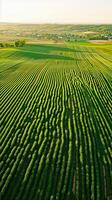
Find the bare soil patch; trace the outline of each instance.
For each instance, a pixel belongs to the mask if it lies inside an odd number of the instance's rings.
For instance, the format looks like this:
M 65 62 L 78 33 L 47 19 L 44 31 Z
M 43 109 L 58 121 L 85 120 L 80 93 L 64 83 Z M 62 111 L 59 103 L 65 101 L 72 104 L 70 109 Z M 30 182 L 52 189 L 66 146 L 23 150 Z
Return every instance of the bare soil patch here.
M 112 40 L 91 40 L 90 43 L 97 44 L 112 44 Z

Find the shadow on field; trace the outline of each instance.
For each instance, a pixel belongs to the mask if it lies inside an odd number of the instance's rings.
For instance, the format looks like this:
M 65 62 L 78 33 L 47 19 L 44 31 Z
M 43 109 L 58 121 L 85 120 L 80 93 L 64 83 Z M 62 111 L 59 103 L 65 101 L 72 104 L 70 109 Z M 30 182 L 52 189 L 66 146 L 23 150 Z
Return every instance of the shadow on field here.
M 34 44 L 30 45 L 26 45 L 26 49 L 25 47 L 26 51 L 27 49 L 32 50 L 32 49 L 39 52 L 49 53 L 53 51 L 68 52 L 75 52 L 75 49 L 64 47 L 60 45 L 54 45 L 50 44 L 52 45 L 42 44 Z
M 49 53 L 53 51 L 66 52 L 74 52 L 72 53 L 77 52 L 88 52 L 88 50 L 79 50 L 78 48 L 78 50 L 74 48 L 65 47 L 61 45 L 56 45 L 52 44 L 54 45 L 50 44 L 52 45 L 44 44 L 32 44 L 30 45 L 30 44 L 25 46 L 27 47 L 23 49 L 28 50 L 32 50 L 40 52 Z
M 33 59 L 35 60 L 44 59 L 42 60 L 46 59 L 50 59 L 54 60 L 52 59 L 63 60 L 75 60 L 80 61 L 80 59 L 76 59 L 72 57 L 72 52 L 73 53 L 80 52 L 89 52 L 86 50 L 82 50 L 66 47 L 65 47 L 61 45 L 55 45 L 39 44 L 28 44 L 23 47 L 17 48 L 15 49 L 17 50 L 15 54 L 17 54 L 14 56 L 18 57 L 22 57 L 28 59 Z M 71 53 L 71 54 L 68 54 L 67 56 L 67 53 Z M 65 56 L 64 53 L 66 53 L 66 54 Z
M 27 51 L 23 50 L 20 50 L 16 52 L 16 56 L 25 57 L 23 58 L 32 59 L 36 59 L 34 60 L 43 59 L 53 59 L 68 60 L 74 60 L 74 58 L 67 56 L 55 54 L 48 54 L 44 52 L 42 53 L 30 51 L 25 50 Z

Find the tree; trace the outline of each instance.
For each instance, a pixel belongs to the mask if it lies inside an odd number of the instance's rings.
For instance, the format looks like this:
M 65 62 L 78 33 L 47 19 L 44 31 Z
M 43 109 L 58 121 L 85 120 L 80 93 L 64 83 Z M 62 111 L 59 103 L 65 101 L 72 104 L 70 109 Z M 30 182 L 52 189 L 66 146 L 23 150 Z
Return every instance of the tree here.
M 0 43 L 0 47 L 5 47 L 4 44 L 5 43 Z
M 25 45 L 25 40 L 18 40 L 16 41 L 15 42 L 15 46 L 17 47 L 21 47 Z

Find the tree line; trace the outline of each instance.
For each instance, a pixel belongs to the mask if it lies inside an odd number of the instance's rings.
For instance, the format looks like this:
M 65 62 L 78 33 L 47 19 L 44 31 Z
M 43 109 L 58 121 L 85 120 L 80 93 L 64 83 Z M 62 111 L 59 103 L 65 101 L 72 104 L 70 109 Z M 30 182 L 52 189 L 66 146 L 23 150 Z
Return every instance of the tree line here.
M 6 42 L 0 42 L 0 46 L 1 48 L 14 47 L 23 47 L 26 43 L 26 41 L 24 40 L 18 40 L 13 43 L 9 42 L 4 43 Z

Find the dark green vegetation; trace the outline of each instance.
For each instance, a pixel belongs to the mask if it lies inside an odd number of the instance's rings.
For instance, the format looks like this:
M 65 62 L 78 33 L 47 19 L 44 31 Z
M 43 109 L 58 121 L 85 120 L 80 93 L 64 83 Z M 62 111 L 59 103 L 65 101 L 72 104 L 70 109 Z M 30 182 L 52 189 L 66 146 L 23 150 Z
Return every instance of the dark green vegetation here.
M 0 43 L 0 48 L 14 47 L 23 47 L 25 44 L 25 40 L 18 40 L 14 42 L 7 42 L 9 43 L 1 42 Z
M 8 48 L 0 49 L 1 104 L 1 124 L 0 145 L 1 147 L 0 180 L 1 199 L 4 200 L 92 200 L 111 200 L 112 195 L 111 190 L 111 165 L 112 153 L 111 149 L 112 133 L 112 69 L 112 45 L 99 45 L 87 43 L 65 43 L 62 45 L 57 44 L 47 45 L 27 45 L 21 48 Z

